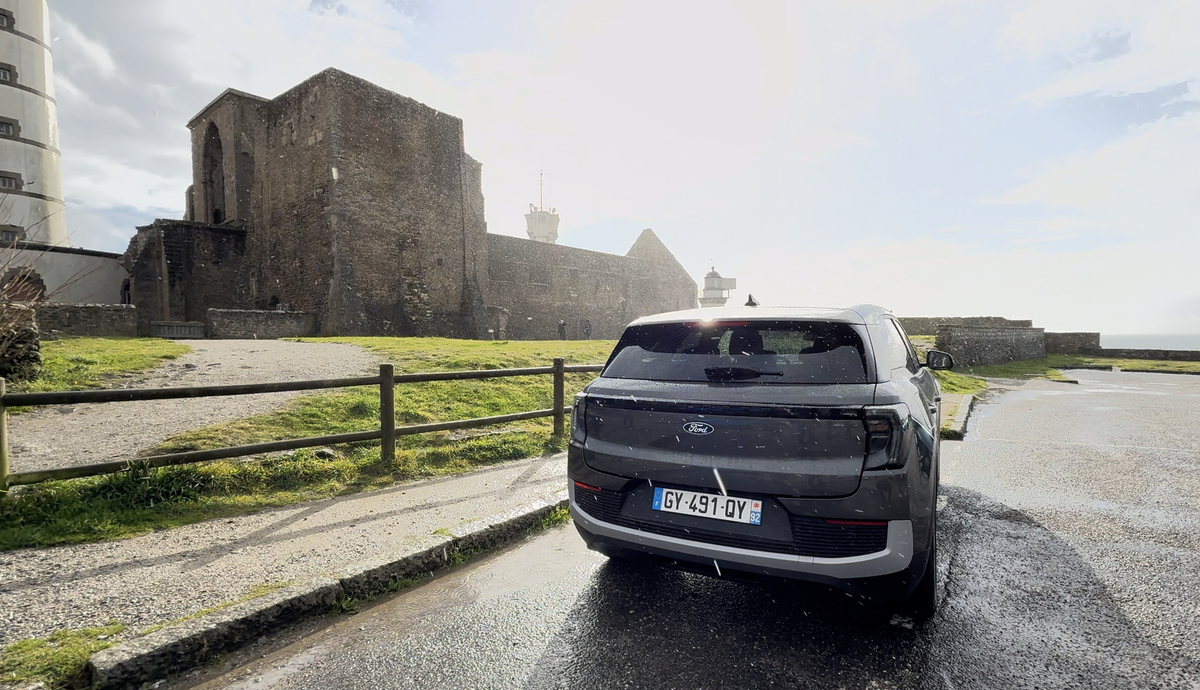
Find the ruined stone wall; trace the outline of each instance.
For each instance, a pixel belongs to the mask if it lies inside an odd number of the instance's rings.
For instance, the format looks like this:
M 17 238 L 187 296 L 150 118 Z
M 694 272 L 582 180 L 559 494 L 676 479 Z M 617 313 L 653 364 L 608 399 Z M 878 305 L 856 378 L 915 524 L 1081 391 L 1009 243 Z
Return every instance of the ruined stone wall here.
M 337 114 L 330 103 L 332 95 L 319 74 L 258 108 L 260 118 L 255 131 L 256 170 L 251 222 L 247 238 L 247 261 L 245 279 L 252 295 L 247 308 L 265 310 L 284 309 L 315 314 L 323 333 L 339 333 L 328 311 L 332 296 L 345 285 L 335 279 L 335 267 L 347 248 L 336 240 L 337 219 L 330 211 L 335 172 L 331 152 Z
M 137 311 L 133 305 L 108 304 L 79 304 L 39 303 L 34 308 L 42 340 L 48 340 L 66 336 L 105 336 L 136 337 L 138 333 Z
M 1067 333 L 1045 332 L 1045 347 L 1047 354 L 1093 354 L 1101 349 L 1099 332 L 1073 332 Z
M 983 317 L 904 317 L 899 319 L 907 335 L 926 335 L 937 336 L 939 325 L 954 325 L 1032 328 L 1032 320 L 1016 320 L 992 316 Z
M 292 337 L 304 337 L 317 335 L 315 314 L 301 312 L 249 310 L 208 309 L 206 316 L 206 336 L 211 338 L 226 339 L 272 339 Z
M 1013 361 L 1045 358 L 1046 352 L 1043 328 L 1031 328 L 952 325 L 938 328 L 936 348 L 954 355 L 956 365 L 970 366 L 992 364 L 1001 364 Z
M 347 334 L 443 335 L 453 337 L 478 337 L 476 318 L 481 311 L 487 279 L 487 254 L 479 164 L 464 153 L 461 120 L 352 76 L 333 71 L 328 79 L 338 111 L 333 153 L 340 176 L 334 187 L 332 211 L 338 219 L 337 241 L 344 246 L 341 254 L 338 329 Z
M 217 223 L 212 214 L 215 208 L 221 208 L 223 221 L 246 227 L 250 221 L 253 195 L 257 187 L 255 175 L 257 129 L 261 126 L 260 106 L 267 101 L 259 97 L 228 89 L 188 123 L 191 132 L 193 185 L 186 195 L 185 219 L 205 223 Z M 221 145 L 221 165 L 224 179 L 216 183 L 207 176 L 205 154 L 210 125 L 215 125 Z
M 668 267 L 639 258 L 608 254 L 502 235 L 488 235 L 491 289 L 488 299 L 492 321 L 487 326 L 495 331 L 494 336 L 512 339 L 557 339 L 559 320 L 566 321 L 566 339 L 616 339 L 629 322 L 641 316 L 696 306 L 696 286 L 687 278 L 673 281 Z
M 130 272 L 130 295 L 132 304 L 137 305 L 138 335 L 151 335 L 150 321 L 203 321 L 208 308 L 245 308 L 249 299 L 249 291 L 243 277 L 246 232 L 236 227 L 220 227 L 197 223 L 161 219 L 148 226 L 140 227 L 121 261 Z

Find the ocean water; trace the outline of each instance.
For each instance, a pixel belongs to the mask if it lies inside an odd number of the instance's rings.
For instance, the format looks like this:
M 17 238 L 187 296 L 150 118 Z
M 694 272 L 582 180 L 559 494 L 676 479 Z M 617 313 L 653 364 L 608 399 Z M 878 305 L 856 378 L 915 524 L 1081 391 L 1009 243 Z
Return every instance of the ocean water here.
M 1186 334 L 1125 334 L 1111 335 L 1101 333 L 1101 346 L 1107 348 L 1127 348 L 1181 350 L 1200 350 L 1200 333 Z

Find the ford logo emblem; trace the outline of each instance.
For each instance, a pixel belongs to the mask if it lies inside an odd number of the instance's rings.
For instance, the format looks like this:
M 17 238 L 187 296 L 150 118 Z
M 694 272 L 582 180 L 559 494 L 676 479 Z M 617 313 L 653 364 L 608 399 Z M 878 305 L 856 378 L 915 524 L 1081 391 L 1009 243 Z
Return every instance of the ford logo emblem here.
M 714 426 L 701 422 L 691 422 L 684 425 L 684 431 L 687 433 L 697 435 L 704 435 L 711 434 L 714 430 Z

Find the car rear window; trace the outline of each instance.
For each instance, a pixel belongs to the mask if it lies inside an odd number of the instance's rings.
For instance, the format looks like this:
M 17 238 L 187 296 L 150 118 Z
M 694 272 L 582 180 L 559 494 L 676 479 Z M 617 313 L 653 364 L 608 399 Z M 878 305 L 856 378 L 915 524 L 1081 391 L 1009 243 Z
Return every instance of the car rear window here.
M 859 335 L 849 324 L 813 321 L 768 321 L 726 322 L 719 321 L 631 326 L 623 334 L 601 376 L 611 378 L 690 382 L 735 381 L 774 384 L 797 384 L 866 383 L 866 373 L 862 341 Z

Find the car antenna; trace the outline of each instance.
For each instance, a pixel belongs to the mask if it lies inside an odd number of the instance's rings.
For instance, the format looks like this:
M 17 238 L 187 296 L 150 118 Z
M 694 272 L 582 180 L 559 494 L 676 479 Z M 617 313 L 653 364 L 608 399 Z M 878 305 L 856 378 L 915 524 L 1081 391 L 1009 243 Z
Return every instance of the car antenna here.
M 760 303 L 756 300 L 754 298 L 752 294 L 750 294 L 746 303 L 745 302 L 745 306 L 750 307 L 757 307 Z

